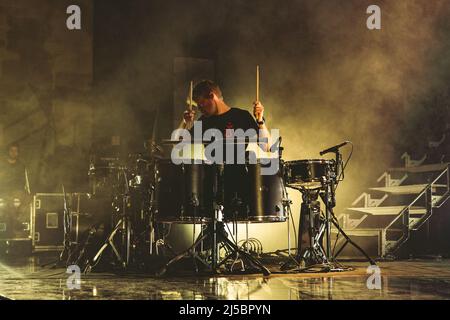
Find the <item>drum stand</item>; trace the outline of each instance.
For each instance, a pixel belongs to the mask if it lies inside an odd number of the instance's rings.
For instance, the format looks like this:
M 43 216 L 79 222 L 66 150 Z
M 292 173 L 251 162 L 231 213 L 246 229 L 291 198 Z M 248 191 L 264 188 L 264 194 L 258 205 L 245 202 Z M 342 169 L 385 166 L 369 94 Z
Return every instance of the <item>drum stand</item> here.
M 303 197 L 303 201 L 301 209 L 298 237 L 297 257 L 289 257 L 297 263 L 298 271 L 303 271 L 317 264 L 323 265 L 327 267 L 328 271 L 343 271 L 345 269 L 337 263 L 336 258 L 344 248 L 349 243 L 362 253 L 371 265 L 376 265 L 375 261 L 369 257 L 365 251 L 350 239 L 350 238 L 342 229 L 338 223 L 333 211 L 333 209 L 336 205 L 336 187 L 339 181 L 340 174 L 339 171 L 342 164 L 342 157 L 338 149 L 336 153 L 335 167 L 328 177 L 324 177 L 321 188 L 313 190 L 302 188 L 294 188 L 302 193 Z M 344 244 L 338 250 L 336 254 L 331 253 L 331 224 L 333 224 L 339 232 L 346 240 Z M 306 249 L 302 250 L 302 236 L 304 231 L 308 231 L 309 245 Z M 320 217 L 320 202 L 316 200 L 320 197 L 325 205 L 325 213 L 324 217 Z M 281 268 L 283 270 L 289 269 L 292 265 L 291 261 L 287 261 Z M 304 262 L 307 268 L 300 268 L 300 262 Z M 302 218 L 309 221 L 302 226 Z M 323 241 L 324 235 L 326 241 L 324 250 Z
M 105 250 L 110 246 L 115 257 L 120 264 L 123 269 L 126 269 L 128 266 L 130 261 L 131 241 L 131 220 L 132 220 L 128 212 L 127 207 L 129 201 L 129 197 L 128 180 L 125 172 L 123 172 L 125 180 L 125 192 L 122 196 L 122 211 L 121 216 L 105 242 L 96 254 L 92 260 L 88 262 L 84 272 L 88 273 L 97 265 Z M 123 247 L 120 253 L 114 242 L 116 236 L 119 231 L 121 231 L 120 245 Z
M 185 251 L 171 259 L 160 271 L 157 275 L 161 276 L 165 274 L 170 266 L 184 258 L 193 258 L 195 267 L 195 273 L 199 272 L 198 266 L 195 262 L 198 261 L 206 267 L 212 274 L 218 274 L 221 267 L 229 260 L 234 257 L 235 261 L 240 258 L 243 264 L 250 264 L 256 267 L 266 276 L 270 275 L 270 271 L 257 259 L 241 248 L 235 243 L 229 239 L 225 229 L 225 224 L 222 220 L 224 208 L 220 199 L 219 193 L 223 195 L 223 165 L 218 165 L 214 190 L 214 216 L 213 221 L 206 224 L 196 241 Z M 211 250 L 211 255 L 205 259 L 198 253 L 206 250 Z M 221 261 L 219 253 L 221 247 L 227 251 L 227 254 Z
M 303 197 L 303 202 L 301 208 L 299 228 L 300 234 L 299 232 L 298 242 L 297 260 L 303 260 L 308 264 L 313 264 L 328 263 L 328 257 L 322 246 L 324 232 L 326 228 L 326 223 L 324 223 L 324 219 L 320 216 L 320 203 L 317 201 L 320 190 L 310 190 L 306 189 L 302 191 Z M 303 233 L 302 231 L 306 231 L 306 235 L 308 236 L 309 243 L 307 247 L 303 248 L 304 239 L 302 239 Z
M 321 212 L 320 207 L 320 203 L 318 199 L 321 189 L 294 188 L 301 192 L 303 201 L 301 207 L 299 221 L 299 226 L 297 238 L 297 254 L 293 256 L 289 254 L 290 261 L 288 261 L 281 266 L 281 270 L 288 270 L 297 268 L 302 269 L 303 266 L 310 266 L 318 264 L 328 264 L 329 260 L 328 249 L 326 252 L 323 246 L 323 239 L 325 231 L 327 231 L 327 226 L 326 219 L 320 216 Z
M 196 261 L 198 261 L 206 267 L 214 274 L 218 274 L 221 266 L 233 257 L 236 261 L 239 257 L 242 259 L 244 266 L 246 262 L 255 266 L 266 276 L 270 275 L 270 271 L 258 260 L 241 248 L 228 238 L 228 235 L 225 230 L 225 223 L 214 218 L 214 221 L 207 224 L 200 235 L 191 247 L 184 252 L 171 259 L 160 271 L 158 275 L 164 275 L 170 266 L 184 258 L 192 258 Z M 203 250 L 211 250 L 210 262 L 203 258 L 199 253 Z M 224 248 L 228 253 L 221 261 L 219 255 L 220 248 Z M 219 205 L 215 210 L 216 216 L 221 214 L 223 210 L 223 206 Z M 199 272 L 198 266 L 194 261 L 195 267 L 195 273 Z M 204 243 L 210 244 L 211 248 L 205 247 Z

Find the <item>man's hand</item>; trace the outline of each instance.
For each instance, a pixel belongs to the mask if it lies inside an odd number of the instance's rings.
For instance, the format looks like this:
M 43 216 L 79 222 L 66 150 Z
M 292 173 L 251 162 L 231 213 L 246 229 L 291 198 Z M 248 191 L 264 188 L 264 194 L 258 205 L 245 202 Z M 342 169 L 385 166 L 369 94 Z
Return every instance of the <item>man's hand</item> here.
M 255 117 L 257 121 L 263 121 L 264 111 L 264 107 L 261 103 L 260 101 L 257 101 L 253 102 L 253 114 Z
M 193 110 L 186 110 L 183 115 L 184 122 L 187 124 L 189 124 L 193 122 L 195 117 L 195 111 Z

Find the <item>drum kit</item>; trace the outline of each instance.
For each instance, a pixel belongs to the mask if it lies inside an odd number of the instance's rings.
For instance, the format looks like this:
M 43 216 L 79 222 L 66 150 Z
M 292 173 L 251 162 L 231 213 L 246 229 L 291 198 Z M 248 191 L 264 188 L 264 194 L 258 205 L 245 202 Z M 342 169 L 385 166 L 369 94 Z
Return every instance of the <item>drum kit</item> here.
M 194 272 L 204 270 L 216 273 L 224 270 L 236 272 L 234 266 L 238 260 L 242 268 L 238 272 L 257 270 L 268 276 L 271 272 L 253 255 L 231 235 L 229 225 L 261 223 L 273 223 L 289 221 L 291 203 L 286 188 L 298 190 L 303 194 L 298 235 L 297 254 L 289 259 L 283 266 L 285 270 L 332 261 L 330 228 L 332 223 L 339 228 L 332 210 L 335 205 L 335 188 L 341 175 L 338 169 L 343 167 L 340 154 L 336 149 L 337 160 L 308 160 L 282 161 L 281 156 L 283 148 L 279 147 L 279 171 L 273 175 L 261 175 L 261 169 L 266 165 L 264 161 L 259 161 L 255 164 L 214 164 L 206 163 L 176 164 L 153 151 L 148 157 L 138 154 L 129 156 L 127 163 L 123 164 L 115 159 L 91 163 L 89 173 L 91 180 L 91 196 L 111 200 L 110 212 L 101 229 L 98 224 L 85 229 L 83 236 L 75 235 L 80 241 L 73 241 L 74 236 L 72 219 L 67 219 L 64 256 L 68 265 L 76 263 L 86 272 L 93 270 L 103 260 L 121 270 L 150 269 L 161 275 L 185 258 L 192 258 Z M 192 224 L 194 238 L 191 247 L 178 254 L 174 253 L 167 239 L 167 231 L 175 224 Z M 320 208 L 319 197 L 324 202 L 326 210 L 324 215 Z M 175 141 L 164 141 L 165 147 L 174 145 Z M 67 217 L 74 211 L 67 207 Z M 103 241 L 97 240 L 100 233 Z
M 228 239 L 227 224 L 284 222 L 287 218 L 287 208 L 289 204 L 281 170 L 274 175 L 262 175 L 261 170 L 266 164 L 262 161 L 255 164 L 250 163 L 235 165 L 202 163 L 176 164 L 171 160 L 151 152 L 148 158 L 138 155 L 129 156 L 130 161 L 124 165 L 108 159 L 97 164 L 91 163 L 89 173 L 91 180 L 91 192 L 95 197 L 109 192 L 112 200 L 112 230 L 102 246 L 91 260 L 86 262 L 85 271 L 92 269 L 98 262 L 108 247 L 112 249 L 113 259 L 123 268 L 127 269 L 130 265 L 143 262 L 143 257 L 137 256 L 137 252 L 152 255 L 158 254 L 158 248 L 162 243 L 168 246 L 166 239 L 158 239 L 161 229 L 168 228 L 173 224 L 191 224 L 195 232 L 196 225 L 201 225 L 200 234 L 189 249 L 169 261 L 163 268 L 164 271 L 171 265 L 185 256 L 192 256 L 211 270 L 216 271 L 228 260 L 237 256 L 266 273 L 269 271 L 258 261 L 234 242 Z M 226 250 L 228 257 L 220 261 L 220 250 Z M 163 141 L 164 145 L 173 146 L 177 141 Z
M 103 243 L 94 249 L 89 247 L 97 233 L 98 225 L 89 229 L 87 239 L 73 248 L 70 236 L 70 222 L 66 227 L 64 257 L 69 257 L 67 264 L 77 263 L 86 273 L 96 267 L 108 251 L 109 263 L 123 270 L 152 268 L 156 261 L 164 260 L 163 264 L 158 266 L 156 273 L 162 275 L 172 266 L 185 258 L 191 258 L 196 272 L 202 268 L 215 274 L 223 269 L 234 271 L 234 265 L 239 261 L 242 272 L 255 269 L 266 275 L 271 273 L 264 265 L 232 236 L 228 225 L 236 227 L 241 224 L 260 223 L 287 222 L 291 213 L 287 187 L 301 191 L 303 199 L 296 257 L 289 254 L 290 260 L 283 266 L 286 270 L 293 261 L 295 267 L 300 267 L 302 262 L 307 264 L 328 263 L 334 259 L 331 255 L 331 223 L 335 225 L 350 243 L 354 244 L 340 228 L 332 210 L 335 205 L 335 189 L 343 173 L 344 167 L 339 149 L 346 143 L 324 150 L 321 154 L 335 152 L 336 160 L 310 160 L 282 161 L 281 137 L 278 142 L 277 173 L 270 175 L 261 174 L 268 159 L 259 159 L 241 164 L 216 163 L 208 161 L 189 161 L 178 164 L 170 157 L 165 157 L 163 152 L 173 148 L 181 141 L 165 140 L 157 144 L 153 141 L 147 146 L 148 156 L 140 154 L 130 155 L 125 163 L 114 157 L 92 158 L 89 171 L 92 196 L 111 199 L 111 221 L 104 221 Z M 174 253 L 166 237 L 173 224 L 191 224 L 193 229 L 193 244 L 186 250 L 178 254 Z M 259 102 L 259 67 L 257 67 L 256 98 Z M 194 85 L 190 83 L 189 109 L 193 106 L 192 92 Z M 325 215 L 321 212 L 319 198 L 321 198 L 326 208 Z M 194 141 L 203 147 L 212 141 Z M 197 225 L 201 225 L 200 232 L 196 238 Z M 73 211 L 67 208 L 67 217 Z M 191 150 L 203 150 L 196 148 L 193 144 Z M 288 242 L 290 248 L 290 235 L 288 230 Z M 326 245 L 322 245 L 325 237 Z

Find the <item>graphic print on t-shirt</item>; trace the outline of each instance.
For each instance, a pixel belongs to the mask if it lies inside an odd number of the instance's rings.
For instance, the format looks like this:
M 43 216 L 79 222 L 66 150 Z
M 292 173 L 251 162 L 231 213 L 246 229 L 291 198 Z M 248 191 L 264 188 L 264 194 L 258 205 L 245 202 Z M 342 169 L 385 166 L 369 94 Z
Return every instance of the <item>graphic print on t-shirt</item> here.
M 233 133 L 234 129 L 233 131 L 234 128 L 233 123 L 229 121 L 229 123 L 228 121 L 225 127 L 225 131 L 224 134 L 225 138 L 231 138 L 233 136 L 234 132 Z

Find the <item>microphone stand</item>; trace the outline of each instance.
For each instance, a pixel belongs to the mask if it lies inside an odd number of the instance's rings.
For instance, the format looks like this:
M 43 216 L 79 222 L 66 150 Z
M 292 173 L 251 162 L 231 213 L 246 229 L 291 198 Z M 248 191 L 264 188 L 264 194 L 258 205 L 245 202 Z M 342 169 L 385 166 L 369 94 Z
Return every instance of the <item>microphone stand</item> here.
M 322 201 L 325 203 L 326 212 L 327 246 L 327 258 L 331 261 L 336 261 L 336 258 L 349 243 L 363 255 L 371 265 L 376 265 L 375 261 L 359 246 L 348 236 L 340 226 L 337 220 L 333 210 L 336 205 L 336 188 L 339 182 L 339 178 L 343 172 L 340 168 L 342 168 L 342 156 L 338 148 L 337 150 L 333 151 L 335 154 L 335 168 L 334 173 L 331 174 L 331 178 L 327 186 L 325 193 L 321 194 Z M 331 226 L 330 221 L 338 231 L 346 240 L 344 244 L 340 247 L 336 254 L 332 255 L 331 250 Z

